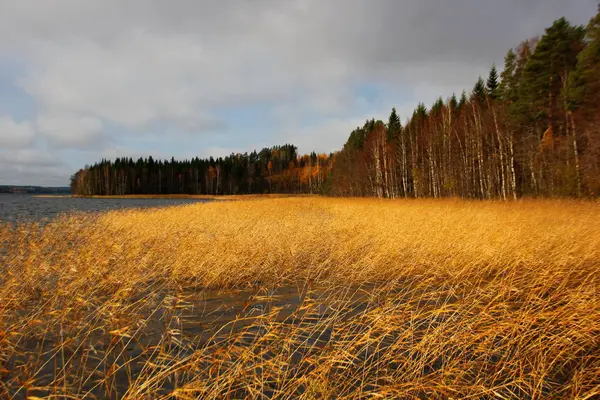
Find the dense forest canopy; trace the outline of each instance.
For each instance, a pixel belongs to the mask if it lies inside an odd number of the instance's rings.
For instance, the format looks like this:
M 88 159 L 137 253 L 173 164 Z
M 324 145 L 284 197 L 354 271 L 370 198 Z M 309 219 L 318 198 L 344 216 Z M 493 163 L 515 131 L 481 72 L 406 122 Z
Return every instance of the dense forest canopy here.
M 539 39 L 529 39 L 507 52 L 502 73 L 494 65 L 486 78 L 480 77 L 471 91 L 446 99 L 440 98 L 430 107 L 420 104 L 404 125 L 393 108 L 387 121 L 369 120 L 352 132 L 341 150 L 334 154 L 298 155 L 296 147 L 288 144 L 243 154 L 233 154 L 225 158 L 159 161 L 150 158 L 134 160 L 123 158 L 112 161 L 105 160 L 76 172 L 71 181 L 72 193 L 82 195 L 296 193 L 321 193 L 341 196 L 412 197 L 514 198 L 522 196 L 597 196 L 600 191 L 600 59 L 600 8 L 587 27 L 571 25 L 564 17 L 554 22 Z

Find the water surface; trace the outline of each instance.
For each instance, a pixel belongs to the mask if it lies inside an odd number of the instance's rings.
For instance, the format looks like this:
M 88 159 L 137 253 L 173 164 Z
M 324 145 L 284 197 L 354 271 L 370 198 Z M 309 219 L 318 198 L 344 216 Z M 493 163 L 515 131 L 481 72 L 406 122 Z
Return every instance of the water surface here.
M 26 194 L 0 194 L 0 222 L 13 222 L 40 221 L 53 218 L 59 214 L 75 211 L 95 212 L 127 208 L 148 208 L 169 206 L 211 201 L 206 199 L 179 199 L 157 198 L 90 198 L 68 197 L 38 197 Z

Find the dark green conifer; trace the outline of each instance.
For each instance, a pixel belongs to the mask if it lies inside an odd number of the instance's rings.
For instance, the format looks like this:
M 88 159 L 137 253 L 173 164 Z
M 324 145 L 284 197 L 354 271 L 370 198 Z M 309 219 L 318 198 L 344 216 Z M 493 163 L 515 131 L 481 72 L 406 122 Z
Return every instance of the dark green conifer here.
M 499 85 L 498 78 L 498 73 L 495 65 L 493 65 L 491 70 L 490 71 L 486 84 L 487 94 L 492 100 L 494 100 L 498 98 Z
M 393 108 L 389 117 L 387 129 L 387 136 L 388 142 L 398 137 L 402 129 L 401 123 L 399 117 L 395 108 Z
M 485 103 L 486 93 L 486 87 L 484 81 L 480 76 L 474 87 L 472 93 L 473 99 L 481 104 Z

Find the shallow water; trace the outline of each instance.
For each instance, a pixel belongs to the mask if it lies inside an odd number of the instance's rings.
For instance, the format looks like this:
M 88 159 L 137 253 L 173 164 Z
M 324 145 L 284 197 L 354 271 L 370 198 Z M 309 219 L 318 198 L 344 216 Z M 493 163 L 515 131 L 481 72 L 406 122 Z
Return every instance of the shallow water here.
M 356 317 L 373 305 L 366 294 L 354 288 L 326 287 L 310 288 L 299 284 L 264 290 L 249 289 L 220 291 L 210 290 L 172 291 L 139 293 L 140 300 L 133 298 L 122 304 L 132 314 L 138 314 L 139 318 L 128 319 L 125 337 L 117 342 L 109 330 L 117 327 L 85 330 L 86 334 L 82 336 L 75 324 L 64 331 L 62 325 L 50 324 L 36 335 L 26 335 L 20 339 L 15 352 L 4 363 L 10 372 L 0 377 L 0 397 L 7 394 L 13 398 L 26 398 L 21 382 L 26 365 L 34 365 L 37 389 L 33 394 L 43 396 L 51 394 L 62 371 L 68 371 L 73 380 L 70 384 L 77 388 L 78 395 L 88 392 L 94 398 L 120 398 L 149 367 L 163 359 L 165 369 L 173 361 L 190 358 L 194 353 L 201 358 L 200 365 L 207 370 L 212 365 L 208 358 L 224 349 L 241 348 L 269 348 L 268 332 L 279 325 L 282 334 L 289 330 L 293 353 L 288 361 L 298 368 L 305 363 L 305 356 L 321 351 L 332 338 L 332 321 L 341 321 Z M 114 372 L 112 388 L 108 393 L 104 385 L 98 385 L 98 381 L 106 377 L 106 366 L 127 364 L 127 368 Z M 166 379 L 156 387 L 157 393 L 167 394 L 175 388 L 175 383 Z M 265 360 L 276 355 L 269 353 L 280 351 L 284 338 L 274 340 L 273 347 L 262 356 Z M 23 313 L 20 318 L 33 318 L 39 308 L 39 303 Z M 101 313 L 103 299 L 97 299 L 98 304 L 89 306 L 98 309 L 93 314 Z M 179 384 L 186 383 L 186 377 L 181 375 Z M 77 382 L 76 376 L 91 377 Z M 161 367 L 152 373 L 157 374 Z
M 170 199 L 150 198 L 146 199 L 142 198 L 112 198 L 108 199 L 98 198 L 47 197 L 36 197 L 31 195 L 21 194 L 0 194 L 0 222 L 5 221 L 11 222 L 42 221 L 46 219 L 50 219 L 60 214 L 75 211 L 95 212 L 128 208 L 148 208 L 169 206 L 212 201 L 205 199 Z

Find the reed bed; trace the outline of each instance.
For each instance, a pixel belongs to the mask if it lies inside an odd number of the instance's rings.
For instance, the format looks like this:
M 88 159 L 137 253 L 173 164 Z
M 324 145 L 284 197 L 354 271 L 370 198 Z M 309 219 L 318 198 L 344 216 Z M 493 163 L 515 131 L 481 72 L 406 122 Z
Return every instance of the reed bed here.
M 470 398 L 591 399 L 600 397 L 600 204 L 596 202 L 554 201 L 485 202 L 417 200 L 331 199 L 309 197 L 205 203 L 159 209 L 64 215 L 45 224 L 0 225 L 0 398 L 52 397 L 69 398 L 191 399 L 200 398 L 275 398 L 282 399 L 367 398 L 446 399 Z

